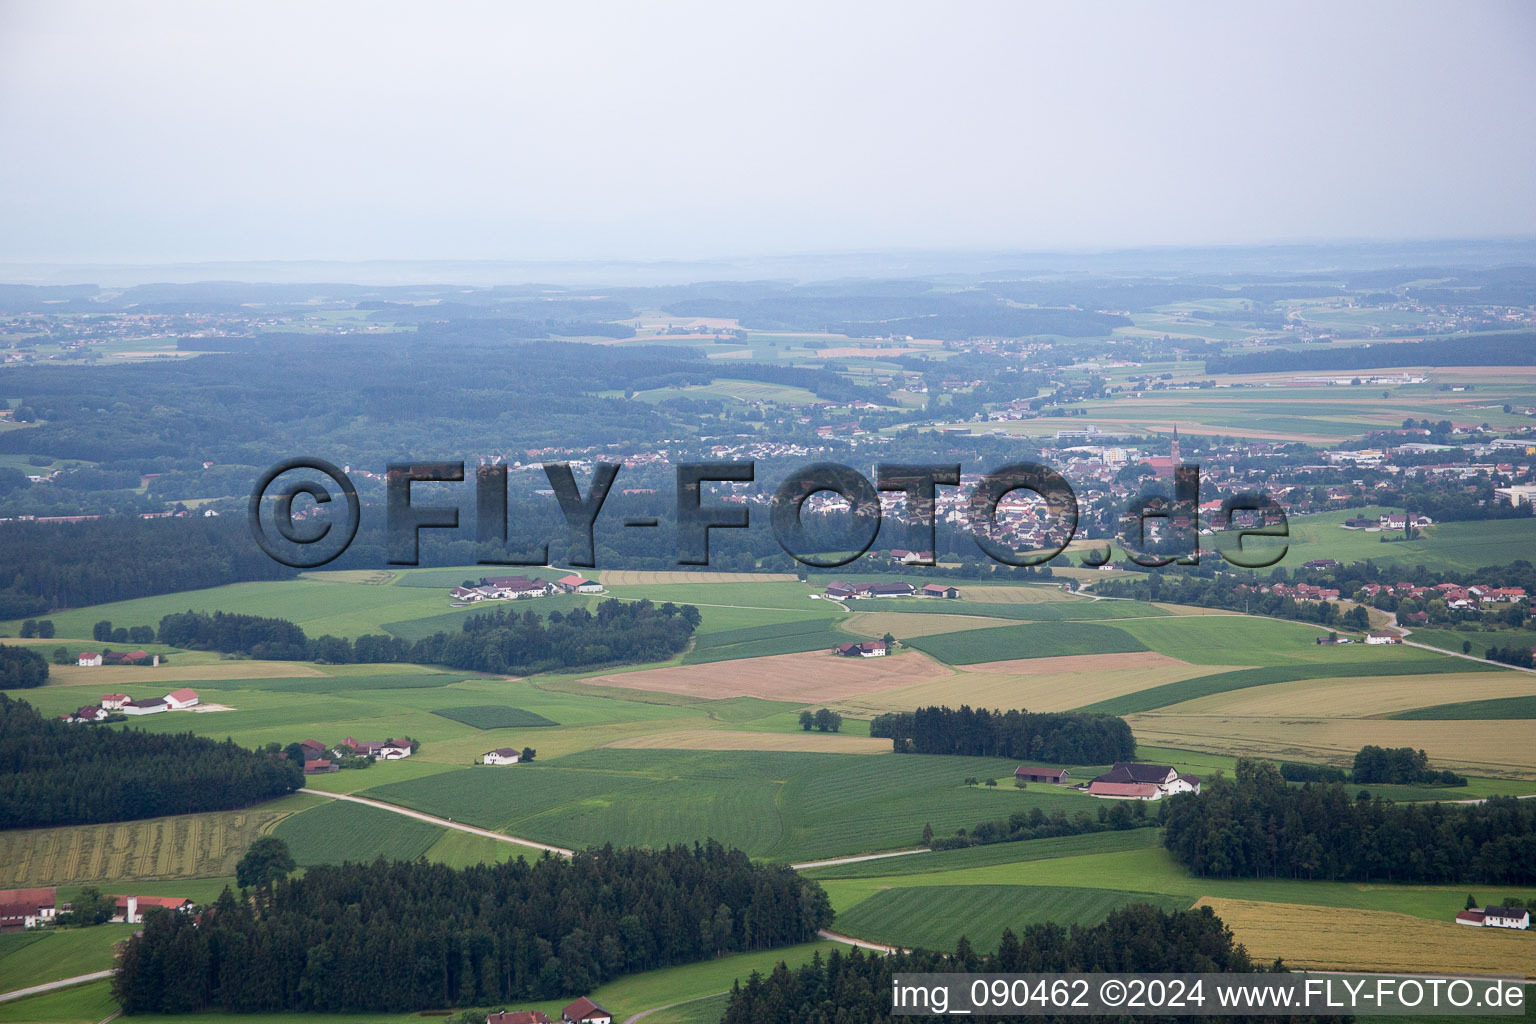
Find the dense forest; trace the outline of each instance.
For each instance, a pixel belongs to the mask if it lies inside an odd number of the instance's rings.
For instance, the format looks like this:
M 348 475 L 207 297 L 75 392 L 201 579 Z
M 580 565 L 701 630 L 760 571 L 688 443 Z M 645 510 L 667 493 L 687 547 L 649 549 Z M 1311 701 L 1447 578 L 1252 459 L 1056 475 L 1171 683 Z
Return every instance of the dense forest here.
M 1006 711 L 932 706 L 911 711 L 878 715 L 870 724 L 871 737 L 890 738 L 897 753 L 944 754 L 1003 757 L 1069 765 L 1102 764 L 1134 758 L 1136 740 L 1124 719 L 1107 715 L 1070 712 L 1056 713 L 1032 713 L 1021 710 Z
M 492 1005 L 585 992 L 619 975 L 807 941 L 833 916 L 825 892 L 787 867 L 754 864 L 745 854 L 711 842 L 689 848 L 588 850 L 568 860 L 549 856 L 457 870 L 423 861 L 311 867 L 302 878 L 279 881 L 258 909 L 226 892 L 196 924 L 180 914 L 154 914 L 124 953 L 113 988 L 125 1012 L 399 1012 L 455 1005 Z
M 838 951 L 793 970 L 780 963 L 766 978 L 754 972 L 743 985 L 739 980 L 733 987 L 721 1024 L 930 1024 L 955 1019 L 954 1015 L 892 1015 L 892 976 L 958 972 L 1034 973 L 1107 972 L 1248 973 L 1273 969 L 1254 963 L 1226 926 L 1208 907 L 1165 913 L 1141 903 L 1115 910 L 1099 925 L 1065 928 L 1053 923 L 1031 924 L 1019 934 L 1007 929 L 995 954 L 977 954 L 963 937 L 953 954 L 919 951 L 889 955 L 868 955 L 857 949 L 845 955 Z M 1236 1016 L 1136 1018 L 1156 1022 L 1253 1022 L 1267 1018 Z M 1107 1019 L 1064 1015 L 1033 1015 L 1007 1018 L 1053 1024 Z M 1298 1015 L 1276 1019 L 1298 1024 L 1324 1019 Z M 1329 1017 L 1333 1022 L 1348 1021 L 1348 1017 Z
M 1234 779 L 1209 779 L 1200 793 L 1169 799 L 1164 840 L 1173 857 L 1195 874 L 1222 877 L 1273 877 L 1431 884 L 1461 882 L 1528 884 L 1536 880 L 1536 803 L 1495 796 L 1480 804 L 1395 804 L 1352 793 L 1339 783 L 1289 785 L 1271 763 L 1239 758 Z
M 64 525 L 29 522 L 4 523 L 0 531 L 0 619 L 27 617 L 56 608 L 82 606 L 215 586 L 241 581 L 293 578 L 295 571 L 272 560 L 253 543 L 245 520 L 228 517 L 188 517 L 149 521 L 120 517 Z
M 610 599 L 599 604 L 595 613 L 579 608 L 542 617 L 530 608 L 520 613 L 511 605 L 467 617 L 458 633 L 440 632 L 413 642 L 385 634 L 359 636 L 354 640 L 327 635 L 309 639 L 301 627 L 287 620 L 221 612 L 207 613 L 191 611 L 163 616 L 157 634 L 160 643 L 196 650 L 212 650 L 274 660 L 310 660 L 332 664 L 373 663 L 441 664 L 460 669 L 497 673 L 545 671 L 565 667 L 664 660 L 686 649 L 702 617 L 695 606 Z M 104 620 L 97 629 L 111 632 L 111 623 Z
M 0 689 L 32 688 L 44 685 L 49 675 L 49 667 L 46 660 L 33 649 L 0 644 Z
M 27 703 L 0 695 L 0 829 L 45 827 L 117 821 L 239 808 L 284 795 L 302 785 L 302 773 L 292 762 L 203 737 L 150 733 L 133 729 L 93 728 L 44 719 Z

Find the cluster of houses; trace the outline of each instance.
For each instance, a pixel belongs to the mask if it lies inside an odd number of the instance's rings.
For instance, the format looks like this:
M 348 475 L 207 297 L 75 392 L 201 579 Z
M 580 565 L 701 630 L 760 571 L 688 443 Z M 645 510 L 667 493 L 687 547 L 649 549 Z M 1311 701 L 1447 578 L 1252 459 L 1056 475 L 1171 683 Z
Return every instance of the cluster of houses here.
M 1415 529 L 1433 524 L 1434 520 L 1427 516 L 1413 513 L 1385 513 L 1374 519 L 1358 516 L 1347 519 L 1343 524 L 1343 528 L 1371 531 L 1375 530 L 1402 531 L 1410 525 Z
M 1457 913 L 1455 920 L 1457 924 L 1485 927 L 1496 927 L 1526 930 L 1530 927 L 1530 911 L 1525 908 L 1520 908 L 1497 906 L 1488 906 L 1481 910 L 1470 909 Z
M 200 697 L 194 690 L 182 688 L 158 697 L 135 700 L 128 695 L 119 693 L 103 695 L 99 704 L 89 705 L 79 708 L 76 712 L 60 715 L 61 720 L 72 723 L 91 723 L 105 721 L 113 713 L 129 716 L 140 716 L 194 708 L 200 704 Z
M 559 1022 L 554 1021 L 541 1011 L 503 1011 L 488 1015 L 486 1024 L 612 1024 L 613 1017 L 611 1013 L 588 997 L 583 996 L 563 1008 Z
M 599 583 L 576 574 L 572 574 L 553 581 L 521 576 L 482 577 L 477 586 L 460 586 L 452 589 L 449 594 L 457 604 L 465 604 L 488 600 L 502 600 L 544 597 L 562 593 L 589 594 L 602 594 L 604 587 Z
M 42 927 L 54 923 L 59 913 L 71 910 L 71 904 L 58 905 L 56 887 L 40 887 L 22 889 L 0 890 L 0 932 L 13 932 Z M 195 905 L 190 899 L 175 897 L 127 895 L 109 895 L 116 906 L 112 922 L 134 924 L 141 923 L 145 912 L 152 909 L 163 909 L 186 913 L 191 911 Z
M 1171 766 L 1117 761 L 1109 771 L 1089 781 L 1084 788 L 1089 795 L 1100 798 L 1154 801 L 1182 793 L 1200 793 L 1201 780 L 1193 775 L 1181 774 Z M 1067 785 L 1071 784 L 1070 769 L 1020 765 L 1014 772 L 1016 781 Z
M 411 739 L 393 739 L 385 741 L 360 741 L 348 737 L 332 748 L 315 739 L 306 739 L 299 742 L 304 754 L 303 772 L 307 775 L 327 774 L 340 771 L 332 757 L 365 757 L 377 760 L 398 760 L 410 757 L 415 750 Z
M 1406 582 L 1392 584 L 1366 584 L 1360 588 L 1361 594 L 1368 599 L 1386 595 L 1423 601 L 1442 599 L 1450 609 L 1481 610 L 1488 606 L 1524 602 L 1528 599 L 1524 588 L 1516 587 L 1503 588 L 1480 584 L 1464 586 L 1453 583 L 1444 583 L 1432 586 L 1421 586 Z
M 1236 592 L 1243 593 L 1272 594 L 1300 601 L 1338 601 L 1342 595 L 1339 589 L 1322 587 L 1306 583 L 1275 583 L 1258 585 L 1240 584 L 1234 588 Z
M 957 599 L 960 595 L 958 588 L 941 584 L 927 584 L 920 588 L 903 581 L 867 583 L 850 583 L 836 579 L 825 588 L 824 597 L 837 601 L 877 598 L 917 597 L 947 599 Z
M 129 652 L 82 652 L 77 659 L 77 666 L 82 667 L 99 667 L 103 665 L 122 665 L 156 667 L 160 664 L 159 654 L 152 655 L 142 650 Z

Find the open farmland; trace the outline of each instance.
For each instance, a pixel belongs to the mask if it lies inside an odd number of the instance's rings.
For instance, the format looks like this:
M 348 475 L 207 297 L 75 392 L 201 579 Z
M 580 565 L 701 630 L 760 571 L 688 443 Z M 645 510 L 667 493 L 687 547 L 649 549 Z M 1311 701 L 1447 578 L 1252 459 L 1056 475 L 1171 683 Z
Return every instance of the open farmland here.
M 539 714 L 515 707 L 484 705 L 435 709 L 433 713 L 481 730 L 504 728 L 539 728 L 556 726 L 560 724 Z
M 173 816 L 118 823 L 0 831 L 0 887 L 20 887 L 88 882 L 108 884 L 157 879 L 178 879 L 212 875 L 232 875 L 238 858 L 255 838 L 272 830 L 285 816 L 310 806 L 318 798 L 297 794 L 244 810 Z
M 532 839 L 573 847 L 604 843 L 654 845 L 712 837 L 758 856 L 790 861 L 915 846 L 926 822 L 942 833 L 1018 809 L 1091 810 L 1087 797 L 1040 787 L 1022 791 L 963 786 L 966 775 L 1004 777 L 1016 763 L 992 758 L 870 756 L 807 752 L 670 750 L 604 748 L 510 769 L 466 769 L 378 787 L 365 795 Z
M 709 633 L 697 637 L 693 647 L 683 656 L 683 663 L 687 665 L 814 651 L 826 651 L 848 639 L 824 618 L 795 620 Z
M 1521 721 L 1536 718 L 1536 696 L 1511 697 L 1440 704 L 1401 712 L 1390 717 L 1407 720 L 1476 720 L 1489 721 L 1500 720 Z
M 1536 750 L 1523 730 L 1516 728 L 1491 729 L 1481 721 L 1423 721 L 1379 718 L 1347 719 L 1308 716 L 1306 708 L 1299 708 L 1295 717 L 1240 717 L 1221 715 L 1177 715 L 1158 712 L 1126 716 L 1139 742 L 1227 753 L 1240 753 L 1277 759 L 1346 764 L 1366 744 L 1426 750 L 1434 766 L 1471 774 L 1523 779 L 1536 778 Z
M 944 613 L 902 612 L 873 612 L 858 610 L 837 624 L 839 629 L 857 636 L 879 638 L 889 632 L 899 640 L 974 629 L 1010 625 L 1009 619 L 989 616 L 970 616 Z
M 1111 911 L 1133 903 L 1148 903 L 1166 911 L 1188 908 L 1188 898 L 1099 888 L 980 885 L 915 887 L 883 890 L 839 913 L 833 927 L 846 934 L 908 948 L 952 949 L 963 935 L 979 953 L 995 950 L 1005 927 L 1019 935 L 1029 923 L 1055 922 L 1064 926 L 1099 924 Z
M 1108 654 L 1147 650 L 1146 646 L 1134 637 L 1116 627 L 1092 623 L 1058 622 L 998 627 L 912 638 L 908 644 L 950 665 L 964 665 L 1034 657 L 1045 658 L 1072 655 Z
M 891 751 L 890 740 L 815 731 L 771 732 L 718 729 L 686 729 L 673 731 L 651 732 L 611 742 L 607 747 L 622 749 L 672 749 L 800 751 L 854 754 L 885 754 Z
M 1344 914 L 1331 907 L 1270 903 L 1228 898 L 1204 898 L 1199 904 L 1210 906 L 1259 961 L 1282 956 L 1291 967 L 1432 974 L 1493 973 L 1523 977 L 1536 976 L 1536 945 L 1527 934 L 1503 929 L 1462 927 L 1449 920 L 1432 921 L 1385 911 L 1359 910 Z
M 868 658 L 841 657 L 822 651 L 732 661 L 652 669 L 590 677 L 587 683 L 609 687 L 657 691 L 710 699 L 744 696 L 809 703 L 899 687 L 952 674 L 952 670 L 916 654 Z
M 1450 672 L 1422 675 L 1349 676 L 1291 681 L 1216 694 L 1161 708 L 1166 714 L 1212 714 L 1248 717 L 1293 717 L 1302 709 L 1310 716 L 1334 718 L 1404 717 L 1398 713 L 1431 705 L 1451 693 L 1468 700 L 1504 698 L 1536 701 L 1536 676 L 1524 673 L 1483 671 L 1466 673 Z
M 1021 708 L 1037 711 L 1070 710 L 1084 705 L 1199 675 L 1207 670 L 1151 652 L 1096 654 L 979 663 L 963 667 L 953 675 L 897 689 L 884 690 L 843 698 L 830 705 L 846 715 L 866 716 L 936 704 L 954 706 L 965 704 L 995 708 Z
M 1146 688 L 1085 706 L 1082 710 L 1121 715 L 1151 711 L 1217 694 L 1302 680 L 1419 676 L 1430 677 L 1468 675 L 1475 673 L 1499 673 L 1498 667 L 1490 664 L 1482 668 L 1476 663 L 1461 659 L 1427 657 L 1417 658 L 1411 656 L 1390 656 L 1377 665 L 1355 660 L 1332 664 L 1277 665 L 1215 672 Z M 1410 651 L 1415 649 L 1399 647 L 1391 650 Z
M 369 862 L 381 856 L 388 860 L 411 860 L 423 855 L 436 843 L 446 830 L 436 825 L 368 805 L 339 800 L 325 800 L 319 805 L 288 817 L 278 823 L 273 833 L 287 844 L 297 864 L 304 866 L 340 863 L 344 861 Z
M 607 569 L 596 574 L 605 587 L 632 587 L 658 585 L 690 585 L 782 583 L 797 583 L 797 576 L 789 573 L 756 573 L 697 571 L 650 571 Z

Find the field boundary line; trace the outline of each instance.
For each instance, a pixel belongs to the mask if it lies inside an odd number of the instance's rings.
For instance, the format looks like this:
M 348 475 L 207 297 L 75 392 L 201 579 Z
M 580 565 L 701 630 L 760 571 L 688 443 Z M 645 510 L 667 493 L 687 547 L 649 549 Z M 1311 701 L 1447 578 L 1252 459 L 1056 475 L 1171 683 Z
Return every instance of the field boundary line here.
M 822 929 L 817 932 L 818 936 L 824 939 L 849 945 L 859 948 L 889 954 L 911 951 L 900 947 L 883 944 L 861 939 Z
M 918 848 L 906 850 L 857 855 L 797 863 L 789 865 L 793 870 L 803 870 L 854 863 L 933 852 L 930 848 Z
M 15 990 L 0 994 L 0 1003 L 6 1002 L 63 988 L 109 978 L 116 973 L 116 968 L 104 970 Z
M 363 804 L 423 821 L 448 829 L 461 831 L 502 842 L 550 852 L 563 857 L 573 856 L 573 850 L 485 829 L 417 811 L 383 801 L 349 794 L 338 794 L 302 787 L 297 791 L 324 797 Z

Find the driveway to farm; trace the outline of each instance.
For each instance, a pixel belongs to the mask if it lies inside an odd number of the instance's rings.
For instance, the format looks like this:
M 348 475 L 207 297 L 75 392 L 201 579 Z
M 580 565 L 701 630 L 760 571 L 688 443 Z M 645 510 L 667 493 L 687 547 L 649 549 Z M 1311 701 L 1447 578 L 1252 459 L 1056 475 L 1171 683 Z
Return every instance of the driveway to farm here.
M 901 948 L 894 946 L 881 944 L 860 939 L 823 929 L 817 932 L 818 936 L 824 939 L 849 945 L 860 948 L 888 954 L 906 951 Z
M 831 866 L 932 852 L 929 848 L 914 849 L 890 852 L 866 854 L 791 864 L 790 867 L 795 870 L 801 870 Z
M 114 968 L 11 991 L 4 993 L 0 993 L 0 1002 L 5 1002 L 88 982 L 109 978 L 116 972 Z
M 498 841 L 550 852 L 567 857 L 572 856 L 574 851 L 563 848 L 468 825 L 381 801 L 352 795 L 331 793 L 302 787 L 298 792 L 363 804 L 447 828 L 461 831 Z

